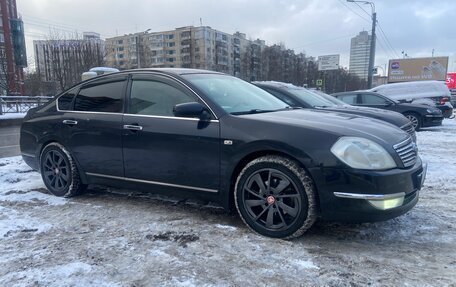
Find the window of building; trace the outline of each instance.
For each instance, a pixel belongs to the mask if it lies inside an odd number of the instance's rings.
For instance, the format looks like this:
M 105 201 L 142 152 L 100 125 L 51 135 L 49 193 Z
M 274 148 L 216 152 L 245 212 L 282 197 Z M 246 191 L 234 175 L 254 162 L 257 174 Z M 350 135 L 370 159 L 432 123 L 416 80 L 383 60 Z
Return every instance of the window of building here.
M 171 55 L 175 54 L 175 50 L 169 50 L 165 52 L 169 55 Z
M 175 46 L 175 42 L 170 42 L 166 44 L 168 45 L 166 46 L 170 47 L 174 47 Z
M 167 61 L 170 62 L 174 62 L 174 58 L 167 58 Z
M 196 100 L 179 89 L 165 83 L 151 80 L 133 80 L 131 91 L 131 97 L 129 109 L 129 114 L 136 114 L 160 116 L 167 116 L 172 117 L 174 116 L 173 111 L 174 106 L 182 103 L 193 102 Z
M 174 34 L 169 34 L 168 37 L 168 39 L 173 39 L 174 38 Z
M 122 111 L 122 101 L 124 90 L 125 80 L 121 79 L 123 80 L 118 80 L 109 82 L 89 84 L 82 87 L 75 99 L 75 103 L 74 110 L 79 111 L 104 112 L 108 112 L 117 113 Z
M 77 92 L 78 88 L 74 88 L 64 94 L 58 98 L 57 102 L 59 111 L 60 110 L 71 110 L 71 104 Z
M 117 43 L 119 44 L 123 44 L 123 40 L 118 40 Z

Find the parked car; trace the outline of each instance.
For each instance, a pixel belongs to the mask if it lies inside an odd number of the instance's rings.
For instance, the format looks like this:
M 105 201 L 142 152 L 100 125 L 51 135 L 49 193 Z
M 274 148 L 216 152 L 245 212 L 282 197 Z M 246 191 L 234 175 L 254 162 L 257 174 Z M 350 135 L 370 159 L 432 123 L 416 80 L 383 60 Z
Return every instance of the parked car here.
M 142 189 L 190 197 L 197 197 L 217 203 L 228 209 L 235 206 L 242 220 L 253 230 L 262 235 L 279 238 L 291 238 L 303 234 L 319 218 L 333 220 L 378 221 L 396 217 L 408 211 L 417 203 L 426 172 L 426 166 L 421 160 L 409 134 L 385 122 L 353 115 L 315 110 L 294 109 L 263 90 L 237 78 L 216 72 L 187 69 L 149 69 L 125 71 L 105 75 L 82 82 L 59 95 L 52 102 L 28 112 L 22 123 L 20 143 L 23 158 L 28 165 L 40 171 L 46 188 L 54 195 L 68 197 L 81 193 L 88 184 L 101 184 L 126 188 Z
M 405 117 L 401 114 L 396 112 L 373 108 L 363 107 L 355 107 L 347 104 L 335 98 L 320 91 L 314 91 L 301 87 L 286 83 L 267 81 L 269 82 L 254 82 L 255 85 L 263 89 L 293 107 L 300 107 L 312 109 L 320 109 L 328 111 L 338 112 L 358 115 L 382 120 L 398 127 L 410 134 L 415 142 L 416 140 L 416 136 L 414 128 L 410 120 Z
M 435 106 L 441 110 L 444 117 L 449 119 L 453 114 L 453 107 L 450 101 L 451 95 L 449 90 L 445 83 L 441 81 L 418 81 L 416 82 L 408 82 L 387 84 L 378 86 L 371 89 L 368 91 L 378 93 L 396 101 L 412 103 L 417 102 L 417 103 L 426 104 L 426 101 L 421 101 L 424 99 L 432 100 L 433 104 L 430 106 Z
M 442 124 L 443 118 L 444 118 L 440 109 L 428 105 L 408 103 L 402 103 L 374 92 L 358 91 L 353 91 L 351 92 L 346 92 L 331 94 L 336 98 L 348 104 L 358 106 L 372 107 L 399 112 L 408 118 L 412 123 L 416 131 L 420 130 L 423 127 L 437 126 Z

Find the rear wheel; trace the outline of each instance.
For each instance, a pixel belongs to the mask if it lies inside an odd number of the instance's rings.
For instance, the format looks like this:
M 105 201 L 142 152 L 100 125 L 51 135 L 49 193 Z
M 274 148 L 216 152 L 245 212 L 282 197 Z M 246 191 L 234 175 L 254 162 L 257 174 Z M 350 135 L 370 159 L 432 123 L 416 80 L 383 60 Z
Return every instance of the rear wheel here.
M 413 126 L 416 131 L 418 131 L 421 127 L 421 120 L 419 116 L 417 114 L 413 113 L 405 113 L 404 115 L 409 119 Z
M 243 221 L 254 231 L 262 235 L 277 238 L 293 238 L 301 235 L 312 226 L 316 219 L 317 215 L 315 203 L 315 190 L 312 179 L 308 176 L 306 171 L 294 161 L 280 156 L 265 156 L 254 160 L 247 165 L 241 172 L 238 177 L 235 188 L 235 201 L 236 207 Z
M 84 190 L 86 186 L 82 184 L 75 162 L 68 151 L 61 145 L 57 143 L 49 143 L 43 150 L 40 157 L 40 168 L 43 181 L 50 193 L 56 196 L 63 197 L 70 197 L 79 194 Z

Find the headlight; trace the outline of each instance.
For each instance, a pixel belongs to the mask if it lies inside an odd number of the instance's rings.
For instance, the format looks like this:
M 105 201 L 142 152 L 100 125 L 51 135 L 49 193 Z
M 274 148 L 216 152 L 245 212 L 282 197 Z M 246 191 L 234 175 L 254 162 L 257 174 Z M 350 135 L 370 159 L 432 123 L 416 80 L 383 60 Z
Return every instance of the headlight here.
M 339 159 L 350 167 L 359 169 L 378 170 L 393 168 L 397 166 L 390 154 L 382 147 L 378 144 L 368 139 L 355 137 L 342 137 L 335 143 L 331 149 L 331 152 Z
M 426 109 L 427 113 L 433 114 L 437 114 L 441 113 L 441 110 L 439 109 L 427 109 L 427 111 Z

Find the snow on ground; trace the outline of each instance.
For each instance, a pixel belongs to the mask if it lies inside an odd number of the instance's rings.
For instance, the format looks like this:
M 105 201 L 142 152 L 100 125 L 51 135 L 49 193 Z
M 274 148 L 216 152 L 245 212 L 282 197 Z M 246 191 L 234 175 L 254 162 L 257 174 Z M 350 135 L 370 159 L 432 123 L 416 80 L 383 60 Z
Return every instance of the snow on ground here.
M 1 114 L 0 116 L 0 120 L 7 119 L 17 119 L 24 118 L 26 114 L 27 113 L 4 113 L 6 114 Z
M 236 215 L 229 215 L 222 210 L 204 202 L 180 200 L 156 195 L 95 187 L 91 187 L 86 194 L 70 199 L 57 198 L 48 194 L 38 173 L 34 172 L 18 157 L 0 159 L 0 267 L 0 286 L 243 286 L 248 285 L 267 286 L 454 286 L 456 279 L 456 207 L 456 120 L 445 120 L 443 126 L 426 129 L 418 134 L 418 144 L 423 159 L 429 163 L 428 175 L 418 205 L 408 214 L 386 222 L 363 224 L 318 223 L 301 238 L 292 241 L 276 240 L 258 236 L 247 229 Z

